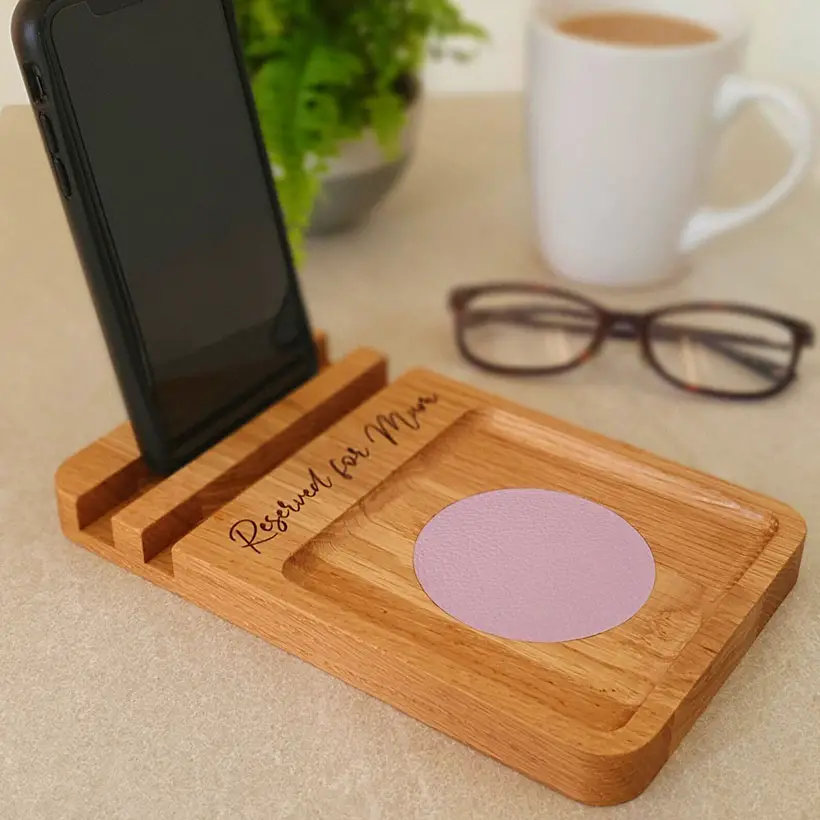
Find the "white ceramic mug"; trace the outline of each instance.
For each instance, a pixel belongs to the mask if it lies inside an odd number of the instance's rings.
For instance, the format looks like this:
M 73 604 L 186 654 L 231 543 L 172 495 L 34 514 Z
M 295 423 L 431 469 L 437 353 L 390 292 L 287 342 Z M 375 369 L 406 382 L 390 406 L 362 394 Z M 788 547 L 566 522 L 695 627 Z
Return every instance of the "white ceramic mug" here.
M 730 0 L 548 0 L 537 4 L 530 23 L 528 73 L 529 147 L 535 211 L 540 248 L 553 271 L 581 282 L 609 285 L 643 285 L 675 274 L 686 254 L 715 236 L 749 223 L 778 205 L 808 173 L 812 154 L 812 122 L 807 108 L 791 91 L 738 76 L 747 43 L 747 22 Z M 782 110 L 786 136 L 795 154 L 787 174 L 760 200 L 733 210 L 703 208 L 721 126 L 749 101 L 773 103 Z M 556 23 L 579 14 L 618 10 L 661 13 L 701 23 L 719 34 L 716 40 L 690 46 L 622 46 L 578 38 L 558 31 Z

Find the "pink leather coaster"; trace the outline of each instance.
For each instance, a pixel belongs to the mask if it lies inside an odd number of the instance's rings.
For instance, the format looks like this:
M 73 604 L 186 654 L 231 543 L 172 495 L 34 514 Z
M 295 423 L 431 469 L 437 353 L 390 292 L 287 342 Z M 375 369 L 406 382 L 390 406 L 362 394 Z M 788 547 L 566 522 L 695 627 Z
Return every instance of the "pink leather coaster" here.
M 573 495 L 536 489 L 516 489 L 484 493 L 453 503 L 433 518 L 420 533 L 415 546 L 414 567 L 418 580 L 428 596 L 444 611 L 472 628 L 501 637 L 532 642 L 560 642 L 588 637 L 615 627 L 632 617 L 648 599 L 655 582 L 655 565 L 651 550 L 640 534 L 620 516 L 604 506 Z

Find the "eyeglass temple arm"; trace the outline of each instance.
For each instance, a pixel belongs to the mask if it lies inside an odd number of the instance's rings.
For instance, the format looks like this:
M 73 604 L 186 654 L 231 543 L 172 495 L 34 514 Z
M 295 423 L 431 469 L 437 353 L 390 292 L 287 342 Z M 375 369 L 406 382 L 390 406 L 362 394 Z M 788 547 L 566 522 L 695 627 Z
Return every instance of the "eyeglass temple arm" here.
M 783 346 L 762 337 L 722 331 L 714 331 L 680 325 L 660 325 L 654 332 L 664 340 L 677 340 L 684 336 L 696 339 L 715 351 L 765 377 L 780 377 L 782 366 L 750 353 L 744 353 L 733 348 L 730 343 L 752 344 L 770 349 L 784 349 Z M 471 322 L 506 321 L 538 328 L 556 328 L 571 332 L 590 333 L 590 326 L 574 326 L 541 318 L 545 313 L 554 313 L 566 317 L 592 321 L 588 312 L 560 308 L 512 308 L 504 310 L 493 310 L 473 311 L 470 315 Z M 610 336 L 620 339 L 635 339 L 637 335 L 633 326 L 624 324 L 613 327 Z

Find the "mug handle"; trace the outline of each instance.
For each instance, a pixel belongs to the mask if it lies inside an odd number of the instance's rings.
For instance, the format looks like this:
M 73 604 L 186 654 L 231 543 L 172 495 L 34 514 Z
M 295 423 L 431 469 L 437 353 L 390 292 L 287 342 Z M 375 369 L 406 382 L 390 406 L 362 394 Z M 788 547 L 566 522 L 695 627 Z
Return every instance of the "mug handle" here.
M 715 108 L 715 115 L 720 123 L 724 124 L 734 116 L 743 105 L 749 102 L 770 102 L 780 107 L 788 117 L 789 123 L 784 135 L 792 150 L 793 158 L 790 168 L 781 180 L 757 201 L 734 209 L 722 210 L 707 207 L 696 213 L 685 229 L 681 241 L 681 250 L 686 253 L 694 250 L 707 241 L 721 234 L 738 228 L 760 217 L 771 210 L 787 197 L 805 177 L 810 168 L 813 152 L 813 124 L 809 109 L 796 94 L 772 84 L 752 80 L 738 76 L 731 76 L 724 83 L 719 92 Z

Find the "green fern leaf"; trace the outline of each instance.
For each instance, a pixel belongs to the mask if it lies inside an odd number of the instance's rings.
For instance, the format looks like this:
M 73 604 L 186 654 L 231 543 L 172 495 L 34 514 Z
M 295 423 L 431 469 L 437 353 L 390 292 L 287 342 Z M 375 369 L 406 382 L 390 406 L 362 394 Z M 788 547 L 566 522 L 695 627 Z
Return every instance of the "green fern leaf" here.
M 263 36 L 267 38 L 277 38 L 281 36 L 283 32 L 282 22 L 271 0 L 250 0 L 251 4 L 251 13 L 259 28 Z
M 401 151 L 400 137 L 406 121 L 405 104 L 403 99 L 393 92 L 386 92 L 368 99 L 365 104 L 370 116 L 371 125 L 379 140 L 381 146 L 387 157 L 392 160 L 397 158 Z

